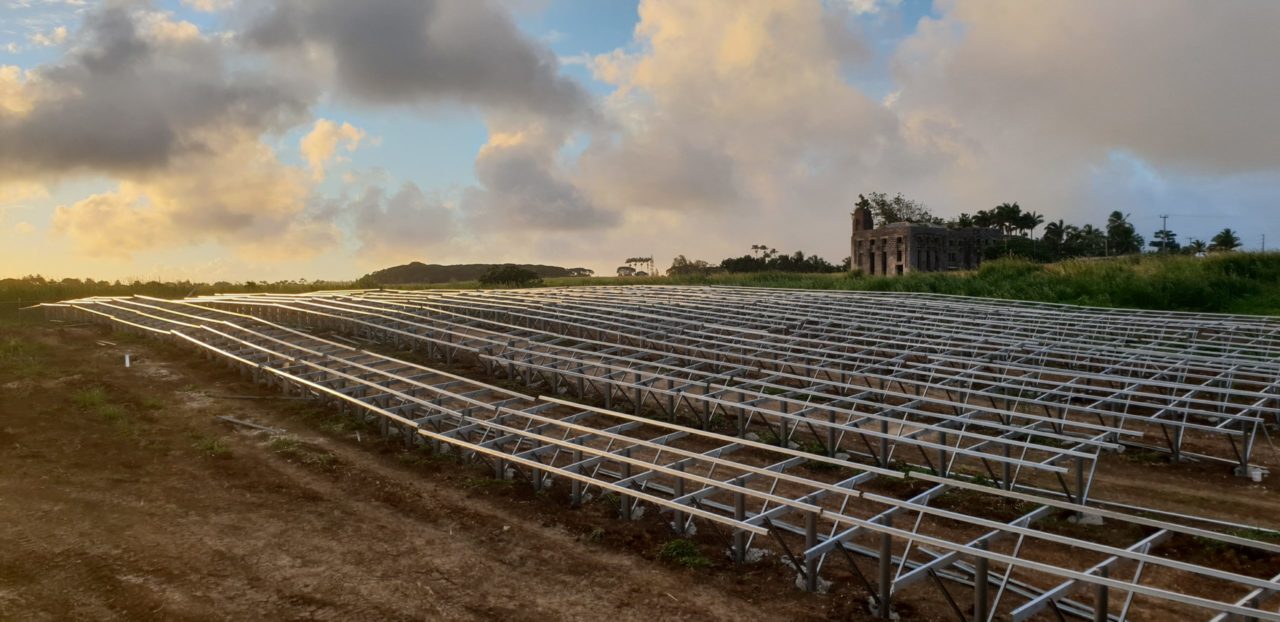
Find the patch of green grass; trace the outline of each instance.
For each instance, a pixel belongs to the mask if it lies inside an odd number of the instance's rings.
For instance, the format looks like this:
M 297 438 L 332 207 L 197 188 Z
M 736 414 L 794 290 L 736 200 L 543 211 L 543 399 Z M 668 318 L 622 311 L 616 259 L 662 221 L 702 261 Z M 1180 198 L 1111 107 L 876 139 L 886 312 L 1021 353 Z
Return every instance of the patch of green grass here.
M 575 277 L 543 279 L 546 287 L 570 287 L 609 285 L 711 285 L 832 290 L 922 292 L 1110 307 L 1280 315 L 1280 253 L 1232 252 L 1203 257 L 1147 254 L 1106 258 L 1085 258 L 1042 264 L 1016 258 L 988 261 L 977 271 L 938 273 L 914 273 L 901 276 L 869 276 L 853 272 L 816 274 L 772 272 L 748 273 L 718 273 L 670 277 Z M 31 277 L 6 280 L 0 287 L 0 300 L 55 301 L 89 296 L 142 294 L 165 298 L 222 292 L 298 292 L 351 288 L 354 283 L 331 281 L 298 281 L 227 283 L 114 283 Z M 392 289 L 459 289 L 480 288 L 479 282 L 385 285 Z
M 88 410 L 92 409 L 96 409 L 108 403 L 108 395 L 106 389 L 99 386 L 95 386 L 75 391 L 70 395 L 70 399 L 73 404 L 79 408 Z
M 1237 529 L 1229 533 L 1234 536 L 1263 542 L 1280 543 L 1280 533 L 1274 531 L 1251 528 Z
M 232 454 L 223 437 L 201 437 L 192 443 L 192 448 L 205 457 L 219 459 L 229 458 Z
M 20 378 L 30 378 L 42 375 L 46 371 L 43 360 L 45 349 L 41 344 L 28 340 L 15 337 L 0 338 L 0 371 L 5 376 Z
M 1157 464 L 1167 462 L 1168 459 L 1167 454 L 1153 450 L 1128 448 L 1122 455 L 1125 461 L 1137 464 Z
M 268 443 L 268 449 L 292 462 L 300 463 L 305 466 L 327 471 L 335 469 L 338 463 L 337 458 L 333 454 L 308 444 L 295 437 L 282 435 L 273 437 Z
M 664 544 L 658 552 L 658 558 L 687 568 L 698 568 L 710 566 L 711 562 L 691 541 L 683 539 L 675 539 Z
M 107 403 L 101 405 L 96 408 L 96 412 L 106 421 L 114 425 L 123 425 L 128 423 L 130 416 L 129 411 L 123 406 L 116 404 Z
M 771 427 L 767 427 L 757 432 L 759 438 L 758 442 L 769 445 L 776 446 L 781 446 L 781 440 L 775 431 Z
M 277 453 L 288 455 L 292 455 L 302 451 L 303 445 L 301 441 L 294 437 L 281 435 L 272 437 L 267 444 L 269 449 Z
M 94 386 L 73 392 L 69 397 L 72 404 L 82 411 L 95 414 L 119 432 L 126 435 L 136 436 L 138 432 L 137 422 L 131 409 L 126 405 L 113 401 L 108 390 L 100 386 Z

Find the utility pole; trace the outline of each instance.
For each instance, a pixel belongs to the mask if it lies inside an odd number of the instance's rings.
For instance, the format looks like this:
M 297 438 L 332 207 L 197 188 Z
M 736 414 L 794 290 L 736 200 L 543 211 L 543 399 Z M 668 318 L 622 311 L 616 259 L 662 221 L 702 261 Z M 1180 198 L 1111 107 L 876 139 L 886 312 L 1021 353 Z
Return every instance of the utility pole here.
M 1162 230 L 1160 250 L 1162 254 L 1166 252 L 1166 246 L 1169 235 L 1168 236 L 1167 221 L 1168 215 L 1160 215 L 1162 222 Z
M 1261 237 L 1261 252 L 1264 253 L 1266 252 L 1266 234 L 1262 232 Z

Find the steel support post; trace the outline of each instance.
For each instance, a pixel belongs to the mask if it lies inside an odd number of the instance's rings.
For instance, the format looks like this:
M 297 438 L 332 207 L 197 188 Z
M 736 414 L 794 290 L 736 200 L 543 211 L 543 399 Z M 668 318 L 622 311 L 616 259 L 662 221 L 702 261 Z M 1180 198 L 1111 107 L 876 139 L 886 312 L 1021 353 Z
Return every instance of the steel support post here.
M 684 512 L 675 509 L 673 519 L 673 526 L 676 533 L 683 536 L 685 532 L 685 521 Z M 685 494 L 685 480 L 681 477 L 676 477 L 673 489 L 673 499 L 681 499 Z M 680 462 L 675 464 L 673 468 L 677 471 L 684 472 L 684 463 Z
M 878 618 L 884 620 L 891 620 L 892 579 L 893 565 L 892 553 L 893 537 L 889 532 L 881 533 L 881 541 L 878 571 L 879 569 L 878 586 L 880 594 L 879 599 L 879 608 L 877 614 Z M 881 522 L 885 527 L 892 527 L 892 515 L 885 514 Z
M 575 478 L 571 483 L 571 503 L 572 507 L 581 507 L 583 498 L 582 482 Z M 572 454 L 572 459 L 575 464 L 580 465 L 576 467 L 577 473 L 582 474 L 582 468 L 580 464 L 582 460 L 582 451 L 575 449 Z
M 813 554 L 807 554 L 804 559 L 805 569 L 805 590 L 809 592 L 818 591 L 818 567 L 819 555 Z M 805 512 L 805 545 L 807 551 L 818 544 L 817 531 L 817 512 Z
M 1109 588 L 1105 585 L 1096 585 L 1096 596 L 1094 608 L 1094 622 L 1108 622 Z M 1109 566 L 1103 566 L 1098 570 L 1098 575 L 1103 578 L 1107 578 L 1109 574 Z
M 989 603 L 988 596 L 988 586 L 989 580 L 988 559 L 984 557 L 975 557 L 974 570 L 974 622 L 987 622 Z M 988 546 L 985 540 L 976 543 L 974 547 L 982 551 L 987 550 Z
M 735 530 L 733 534 L 733 556 L 736 564 L 741 564 L 745 562 L 746 557 L 747 535 L 743 530 Z M 734 518 L 739 521 L 744 521 L 746 518 L 745 495 L 740 492 L 734 492 Z

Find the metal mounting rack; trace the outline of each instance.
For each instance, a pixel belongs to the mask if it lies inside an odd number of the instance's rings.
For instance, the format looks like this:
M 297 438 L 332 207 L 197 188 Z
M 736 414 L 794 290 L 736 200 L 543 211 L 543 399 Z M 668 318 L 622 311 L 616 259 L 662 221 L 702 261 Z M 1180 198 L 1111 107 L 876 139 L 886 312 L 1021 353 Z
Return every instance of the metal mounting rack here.
M 1049 613 L 1097 619 L 1203 611 L 1276 621 L 1277 580 L 1245 576 L 1165 557 L 1157 551 L 1167 539 L 1190 536 L 1276 555 L 1279 545 L 1204 529 L 1195 517 L 1163 512 L 1130 513 L 1089 495 L 1099 453 L 1137 445 L 1155 431 L 1172 459 L 1223 462 L 1250 473 L 1256 436 L 1278 413 L 1280 322 L 1258 318 L 1112 311 L 919 295 L 857 294 L 726 288 L 625 287 L 506 291 L 338 292 L 297 295 L 234 295 L 171 301 L 144 298 L 88 299 L 46 306 L 49 314 L 74 314 L 185 342 L 260 379 L 375 417 L 408 442 L 450 446 L 544 487 L 551 478 L 569 482 L 576 503 L 595 490 L 619 495 L 621 516 L 631 517 L 640 501 L 670 515 L 677 532 L 702 519 L 731 530 L 734 558 L 744 559 L 752 545 L 780 548 L 808 590 L 840 568 L 866 584 L 883 616 L 903 589 L 929 579 L 961 619 L 1028 618 Z M 338 334 L 424 352 L 431 360 L 474 363 L 489 377 L 507 378 L 550 394 L 537 398 L 336 341 Z M 1054 527 L 1070 514 L 1100 517 L 1141 536 L 1125 547 L 1069 536 Z M 958 606 L 947 585 L 972 591 L 975 615 Z M 1171 575 L 1195 577 L 1197 594 L 1167 588 Z M 874 582 L 858 566 L 863 558 L 875 562 Z

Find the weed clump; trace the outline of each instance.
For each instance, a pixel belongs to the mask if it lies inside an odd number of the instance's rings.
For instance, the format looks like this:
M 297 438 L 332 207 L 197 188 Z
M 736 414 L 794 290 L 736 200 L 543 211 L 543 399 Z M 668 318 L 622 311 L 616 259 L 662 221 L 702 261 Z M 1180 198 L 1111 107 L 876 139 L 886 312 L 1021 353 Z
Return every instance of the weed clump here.
M 136 436 L 138 432 L 137 423 L 134 417 L 134 413 L 125 405 L 112 401 L 111 396 L 107 390 L 100 386 L 95 386 L 73 392 L 69 397 L 72 404 L 82 411 L 95 414 L 121 434 L 128 436 Z
M 192 448 L 202 455 L 209 458 L 222 459 L 231 457 L 231 451 L 223 438 L 217 437 L 201 437 L 192 443 Z
M 41 359 L 44 350 L 39 344 L 17 338 L 9 337 L 0 339 L 0 372 L 4 375 L 19 378 L 30 378 L 42 375 L 45 370 Z
M 657 554 L 660 559 L 688 568 L 698 568 L 710 566 L 710 560 L 699 551 L 695 544 L 685 539 L 675 539 L 664 544 Z
M 298 463 L 308 467 L 326 471 L 331 471 L 336 468 L 338 461 L 333 454 L 308 444 L 295 437 L 282 435 L 273 437 L 268 443 L 268 449 L 292 462 Z

